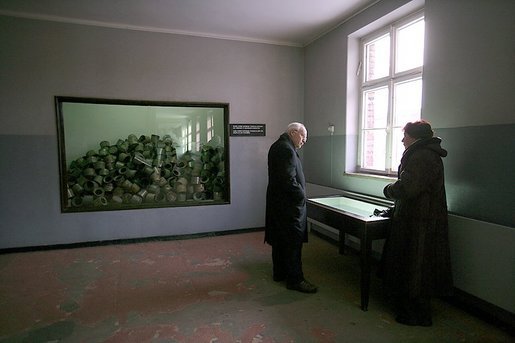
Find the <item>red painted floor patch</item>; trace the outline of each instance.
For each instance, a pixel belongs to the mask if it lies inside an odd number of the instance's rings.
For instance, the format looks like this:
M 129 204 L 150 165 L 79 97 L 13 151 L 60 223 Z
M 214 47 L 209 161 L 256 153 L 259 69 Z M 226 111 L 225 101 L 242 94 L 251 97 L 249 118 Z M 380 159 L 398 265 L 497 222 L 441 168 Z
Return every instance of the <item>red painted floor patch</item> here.
M 286 290 L 284 283 L 274 282 L 271 277 L 271 248 L 263 242 L 263 232 L 248 233 L 177 241 L 165 241 L 0 255 L 0 341 L 55 342 L 225 342 L 269 343 L 274 342 L 399 342 L 479 340 L 485 338 L 501 342 L 509 340 L 509 335 L 442 302 L 435 302 L 434 326 L 430 328 L 405 327 L 395 323 L 389 307 L 381 295 L 379 280 L 373 279 L 369 312 L 362 312 L 359 306 L 359 259 L 355 256 L 339 256 L 336 246 L 313 235 L 304 249 L 304 270 L 310 281 L 319 285 L 320 292 L 309 295 Z

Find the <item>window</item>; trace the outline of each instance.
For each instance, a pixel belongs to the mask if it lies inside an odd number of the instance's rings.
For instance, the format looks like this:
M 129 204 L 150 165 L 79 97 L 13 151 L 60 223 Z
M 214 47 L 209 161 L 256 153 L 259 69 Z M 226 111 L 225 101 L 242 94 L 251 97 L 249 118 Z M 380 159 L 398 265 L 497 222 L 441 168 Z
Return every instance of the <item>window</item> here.
M 195 129 L 195 143 L 194 150 L 198 152 L 199 150 L 200 152 L 201 136 L 201 125 L 200 120 L 198 117 L 196 122 Z
M 207 119 L 207 141 L 209 142 L 214 136 L 214 125 L 213 116 L 212 114 L 208 114 Z
M 404 148 L 401 141 L 403 136 L 402 129 L 407 122 L 419 120 L 421 113 L 423 60 L 424 50 L 424 17 L 422 13 L 417 14 L 376 31 L 362 39 L 360 45 L 361 54 L 360 63 L 361 68 L 360 89 L 358 163 L 359 172 L 366 173 L 388 175 L 396 174 Z
M 191 150 L 192 142 L 192 121 L 193 120 L 189 119 L 187 125 L 183 127 L 182 132 L 183 141 L 182 144 L 184 148 L 185 146 L 185 151 L 187 151 Z

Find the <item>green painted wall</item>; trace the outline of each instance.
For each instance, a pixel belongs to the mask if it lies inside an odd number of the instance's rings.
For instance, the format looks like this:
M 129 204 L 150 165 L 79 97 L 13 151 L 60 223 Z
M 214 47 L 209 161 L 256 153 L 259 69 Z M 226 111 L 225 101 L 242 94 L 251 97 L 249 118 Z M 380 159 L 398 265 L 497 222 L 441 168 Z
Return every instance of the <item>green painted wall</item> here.
M 470 218 L 507 226 L 515 227 L 515 184 L 514 180 L 515 164 L 515 150 L 514 145 L 515 125 L 493 125 L 456 128 L 436 129 L 437 135 L 443 139 L 442 145 L 449 153 L 444 160 L 448 205 L 450 213 Z M 310 183 L 378 196 L 382 196 L 382 189 L 390 180 L 358 176 L 345 174 L 345 136 L 311 136 L 308 143 L 304 147 L 304 167 L 306 176 Z

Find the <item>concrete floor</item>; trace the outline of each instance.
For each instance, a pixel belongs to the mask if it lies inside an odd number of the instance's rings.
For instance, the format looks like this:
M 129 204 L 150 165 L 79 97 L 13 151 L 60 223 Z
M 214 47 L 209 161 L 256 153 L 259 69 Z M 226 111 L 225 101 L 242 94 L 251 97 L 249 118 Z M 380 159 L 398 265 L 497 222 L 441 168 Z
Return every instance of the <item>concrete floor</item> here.
M 513 336 L 443 301 L 433 301 L 433 327 L 405 327 L 395 322 L 388 304 L 381 294 L 380 281 L 372 276 L 369 310 L 363 313 L 360 308 L 359 277 L 359 261 L 356 255 L 339 255 L 335 245 L 312 234 L 304 250 L 304 269 L 307 279 L 320 286 L 317 294 L 304 294 L 286 289 L 284 284 L 274 282 L 271 277 L 271 248 L 263 243 L 262 231 L 185 240 L 164 241 L 8 254 L 0 255 L 0 342 L 299 342 L 515 342 Z

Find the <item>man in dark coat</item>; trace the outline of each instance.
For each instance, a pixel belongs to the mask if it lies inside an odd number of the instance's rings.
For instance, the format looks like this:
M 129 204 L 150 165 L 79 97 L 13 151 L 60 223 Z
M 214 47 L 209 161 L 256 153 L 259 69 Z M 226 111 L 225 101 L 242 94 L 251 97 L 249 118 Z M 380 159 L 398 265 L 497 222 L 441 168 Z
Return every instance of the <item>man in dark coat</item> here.
M 453 290 L 448 235 L 448 218 L 442 158 L 447 156 L 447 151 L 440 147 L 441 139 L 434 136 L 429 122 L 419 121 L 405 124 L 403 142 L 405 147 L 398 173 L 398 180 L 384 188 L 384 194 L 387 198 L 395 200 L 395 206 L 390 234 L 386 241 L 383 252 L 382 274 L 386 293 L 393 297 L 396 303 L 396 321 L 402 324 L 428 326 L 432 325 L 430 302 L 430 297 L 450 295 Z
M 269 149 L 268 158 L 268 176 L 269 180 L 266 199 L 266 220 L 265 241 L 272 246 L 273 274 L 274 281 L 286 281 L 286 288 L 306 293 L 313 293 L 317 292 L 317 287 L 305 280 L 303 275 L 301 254 L 303 242 L 307 242 L 307 226 L 305 180 L 301 163 L 297 152 L 307 140 L 307 131 L 302 123 L 290 123 L 287 129 Z

